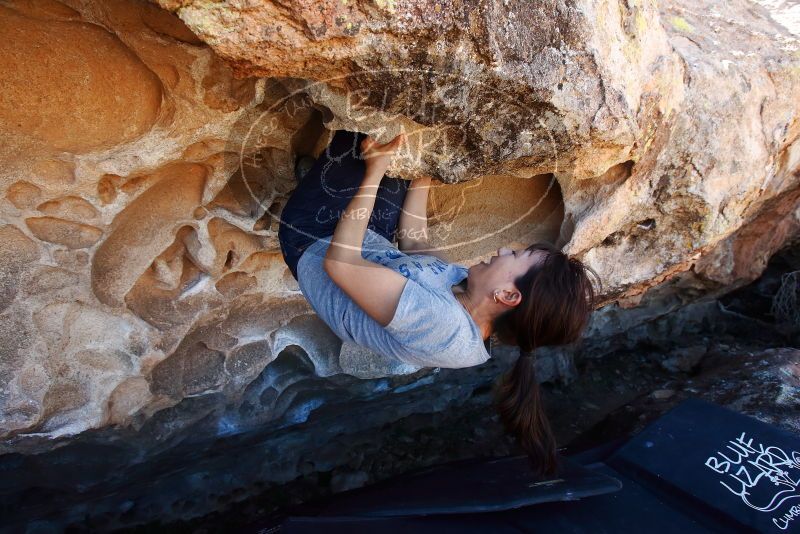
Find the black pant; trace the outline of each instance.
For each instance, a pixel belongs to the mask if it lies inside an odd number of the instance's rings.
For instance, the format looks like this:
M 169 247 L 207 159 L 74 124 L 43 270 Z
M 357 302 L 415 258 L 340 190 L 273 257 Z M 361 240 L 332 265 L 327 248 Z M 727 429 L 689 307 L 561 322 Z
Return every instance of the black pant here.
M 360 144 L 367 134 L 339 130 L 335 134 L 330 144 L 294 190 L 282 212 L 278 236 L 284 260 L 295 278 L 297 278 L 297 263 L 307 247 L 319 239 L 330 237 L 333 233 L 341 215 L 361 185 L 365 174 L 365 162 L 361 157 Z M 389 240 L 393 241 L 409 182 L 383 176 L 368 227 Z

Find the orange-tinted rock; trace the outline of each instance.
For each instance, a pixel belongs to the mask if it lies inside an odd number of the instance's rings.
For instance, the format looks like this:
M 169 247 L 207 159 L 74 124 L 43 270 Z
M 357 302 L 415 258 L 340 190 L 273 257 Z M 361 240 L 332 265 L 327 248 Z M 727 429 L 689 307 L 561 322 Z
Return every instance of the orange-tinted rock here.
M 103 204 L 108 204 L 112 202 L 116 199 L 118 185 L 122 182 L 122 178 L 120 176 L 111 174 L 104 174 L 98 182 L 97 191 L 98 197 Z
M 287 163 L 289 153 L 285 150 L 268 148 L 261 151 L 256 161 L 245 160 L 219 191 L 210 204 L 210 208 L 219 207 L 235 214 L 246 217 L 254 217 L 264 212 L 272 198 L 276 195 L 288 193 L 294 186 L 291 168 Z
M 242 272 L 234 272 L 224 275 L 215 285 L 216 289 L 226 297 L 231 298 L 243 293 L 257 286 L 257 281 L 255 277 Z
M 796 190 L 774 199 L 755 219 L 728 238 L 712 251 L 699 259 L 694 269 L 699 276 L 724 286 L 740 285 L 756 278 L 764 271 L 770 258 L 789 240 L 800 232 L 800 222 L 796 214 L 800 200 L 800 190 Z
M 61 160 L 39 160 L 33 166 L 31 179 L 47 187 L 54 189 L 64 188 L 72 184 L 75 180 L 74 169 L 74 165 L 69 162 Z
M 250 234 L 220 218 L 214 218 L 209 221 L 208 228 L 209 235 L 216 252 L 212 272 L 220 274 L 237 268 L 242 261 L 253 253 L 263 249 L 261 238 Z
M 29 209 L 34 207 L 39 201 L 41 197 L 41 189 L 38 187 L 26 181 L 20 181 L 11 185 L 6 191 L 5 196 L 13 205 L 19 209 Z
M 63 245 L 69 248 L 75 249 L 86 248 L 91 246 L 99 240 L 103 233 L 101 229 L 93 226 L 72 221 L 61 219 L 54 217 L 32 217 L 25 220 L 27 226 L 36 237 L 44 241 Z
M 205 91 L 204 96 L 204 101 L 209 107 L 226 112 L 234 111 L 252 101 L 255 94 L 255 78 L 236 79 L 233 75 L 231 68 L 223 62 L 215 59 L 212 63 L 208 72 L 204 78 L 202 84 Z
M 195 265 L 187 253 L 185 243 L 187 235 L 195 233 L 191 226 L 184 226 L 176 233 L 174 242 L 155 258 L 150 266 L 139 278 L 125 297 L 125 303 L 131 311 L 155 327 L 164 330 L 181 325 L 191 320 L 202 310 L 221 304 L 224 300 L 218 295 L 197 291 L 199 285 L 205 287 L 209 279 L 208 275 Z
M 0 43 L 0 70 L 4 73 L 3 97 L 0 101 L 0 115 L 3 135 L 35 140 L 52 149 L 75 152 L 83 152 L 131 140 L 147 131 L 155 121 L 161 104 L 162 92 L 159 80 L 116 36 L 99 26 L 87 23 L 34 19 L 6 7 L 0 7 L 0 32 L 4 37 Z
M 188 163 L 176 163 L 161 168 L 161 180 L 141 194 L 116 216 L 112 224 L 111 232 L 95 253 L 92 264 L 92 287 L 97 298 L 108 305 L 119 305 L 126 294 L 149 265 L 174 239 L 175 226 L 179 221 L 192 218 L 193 211 L 200 204 L 207 172 L 204 166 Z
M 133 174 L 124 178 L 114 179 L 114 183 L 119 184 L 118 191 L 126 194 L 132 197 L 137 195 L 165 179 L 172 178 L 185 172 L 190 169 L 189 174 L 194 175 L 200 172 L 207 173 L 207 166 L 203 165 L 193 165 L 182 161 L 166 164 L 154 170 L 149 170 L 145 172 Z
M 433 183 L 429 200 L 429 241 L 435 247 L 443 247 L 449 256 L 456 259 L 473 261 L 493 253 L 502 246 L 525 247 L 537 241 L 556 242 L 563 219 L 563 206 L 559 184 L 552 175 L 542 175 L 529 178 L 490 177 L 451 186 Z
M 37 210 L 48 215 L 56 216 L 77 221 L 89 221 L 97 218 L 99 213 L 90 202 L 80 197 L 71 195 L 47 201 L 37 206 Z
M 224 151 L 226 147 L 226 141 L 221 139 L 207 139 L 209 140 L 200 141 L 187 146 L 182 153 L 182 159 L 190 161 L 201 161 L 213 155 Z
M 161 35 L 186 43 L 194 45 L 202 45 L 203 43 L 177 16 L 154 5 L 145 5 L 142 15 L 142 19 L 146 26 L 153 31 Z
M 80 20 L 81 16 L 79 12 L 69 7 L 63 3 L 57 0 L 16 0 L 13 4 L 14 8 L 20 12 L 31 17 L 44 19 L 47 20 L 51 19 L 64 20 Z

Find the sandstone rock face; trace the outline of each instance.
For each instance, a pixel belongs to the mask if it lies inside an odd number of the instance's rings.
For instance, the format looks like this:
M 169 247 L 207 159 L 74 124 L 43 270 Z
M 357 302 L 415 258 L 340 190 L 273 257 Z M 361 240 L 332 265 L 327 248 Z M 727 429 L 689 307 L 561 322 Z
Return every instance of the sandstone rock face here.
M 86 23 L 77 12 L 63 5 L 59 13 L 48 12 L 39 6 L 22 4 L 18 10 L 2 7 L 2 30 L 5 37 L 0 50 L 1 68 L 5 74 L 0 114 L 3 118 L 4 137 L 41 144 L 53 149 L 74 152 L 113 146 L 141 135 L 151 128 L 158 117 L 162 98 L 162 85 L 158 77 L 112 33 L 99 25 Z
M 217 199 L 232 187 L 236 155 L 227 155 L 230 133 L 239 120 L 265 100 L 265 81 L 235 78 L 231 69 L 174 15 L 150 3 L 135 1 L 62 3 L 52 0 L 2 3 L 0 23 L 8 37 L 1 46 L 4 77 L 0 102 L 0 132 L 4 148 L 0 173 L 1 201 L 0 320 L 3 342 L 1 363 L 0 432 L 4 438 L 35 433 L 55 437 L 109 424 L 127 424 L 138 412 L 152 413 L 186 396 L 230 383 L 243 387 L 267 365 L 271 332 L 295 316 L 309 313 L 276 261 L 277 244 L 273 231 L 251 231 L 263 212 L 233 213 Z M 232 331 L 221 351 L 207 338 L 188 334 L 189 329 L 207 333 L 232 322 L 247 329 L 247 316 L 237 321 L 223 316 L 236 311 L 231 301 L 245 292 L 268 301 L 253 316 L 275 318 L 266 330 Z M 283 146 L 284 195 L 292 185 L 291 146 Z M 263 358 L 245 359 L 234 334 L 242 338 L 241 346 L 263 348 Z M 271 168 L 263 171 L 265 180 L 273 180 Z M 226 367 L 221 363 L 229 354 L 233 362 Z M 271 305 L 286 311 L 271 313 Z
M 387 138 L 403 128 L 410 133 L 412 147 L 394 171 L 407 177 L 426 173 L 447 182 L 506 175 L 527 178 L 550 172 L 557 178 L 564 205 L 561 244 L 596 268 L 608 287 L 607 295 L 637 294 L 678 270 L 688 270 L 704 254 L 755 218 L 764 204 L 796 188 L 799 152 L 797 111 L 798 75 L 797 36 L 789 15 L 777 9 L 771 14 L 748 0 L 724 3 L 582 1 L 566 2 L 490 2 L 476 10 L 469 2 L 397 4 L 392 2 L 297 4 L 288 9 L 270 1 L 258 9 L 236 9 L 227 5 L 163 0 L 159 3 L 174 11 L 242 75 L 291 76 L 293 90 L 305 93 L 326 111 L 326 124 L 334 128 L 362 129 Z M 477 235 L 491 233 L 494 221 L 488 221 L 473 232 Z
M 591 265 L 601 276 L 604 305 L 588 335 L 601 336 L 646 318 L 635 306 L 652 293 L 693 297 L 728 290 L 758 276 L 769 257 L 800 230 L 800 43 L 790 18 L 767 1 L 611 0 L 448 2 L 261 2 L 254 4 L 160 0 L 30 0 L 0 3 L 0 66 L 5 74 L 0 89 L 0 373 L 0 447 L 3 452 L 42 452 L 78 433 L 130 431 L 144 444 L 136 455 L 158 454 L 186 436 L 226 436 L 265 426 L 292 427 L 345 400 L 369 401 L 388 392 L 403 397 L 419 383 L 436 384 L 436 370 L 412 368 L 340 342 L 312 313 L 282 261 L 276 237 L 281 210 L 294 186 L 296 156 L 321 154 L 336 128 L 366 131 L 384 140 L 405 129 L 411 142 L 390 172 L 404 178 L 426 175 L 436 178 L 429 209 L 431 240 L 464 264 L 483 259 L 501 246 L 550 240 Z M 548 355 L 541 366 L 557 377 L 564 362 Z

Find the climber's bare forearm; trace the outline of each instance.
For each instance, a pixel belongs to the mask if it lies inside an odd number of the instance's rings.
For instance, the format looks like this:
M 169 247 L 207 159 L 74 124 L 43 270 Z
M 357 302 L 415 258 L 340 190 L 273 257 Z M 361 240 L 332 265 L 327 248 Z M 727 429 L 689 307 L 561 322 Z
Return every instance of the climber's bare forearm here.
M 427 203 L 431 180 L 430 178 L 425 177 L 413 180 L 408 190 L 399 221 L 398 226 L 398 249 L 408 253 L 416 253 L 432 255 L 449 262 L 444 252 L 433 248 L 429 245 L 427 221 Z
M 421 254 L 433 256 L 441 259 L 449 263 L 451 261 L 448 255 L 443 250 L 433 247 L 426 241 L 418 241 L 406 249 L 400 249 L 404 252 L 414 254 Z
M 336 228 L 326 255 L 326 260 L 332 260 L 351 264 L 363 262 L 362 253 L 362 244 L 374 206 L 376 195 L 382 176 L 368 170 L 359 189 L 353 197 L 342 214 Z
M 427 232 L 427 203 L 430 184 L 430 178 L 419 178 L 412 181 L 407 192 L 398 223 L 398 246 L 401 250 L 406 251 L 414 249 L 421 243 L 427 246 L 428 237 Z
M 376 193 L 384 172 L 372 172 L 368 169 L 361 186 L 341 216 L 334 233 L 323 263 L 324 269 L 333 282 L 373 319 L 383 326 L 387 326 L 392 319 L 407 279 L 400 274 L 382 265 L 365 260 L 362 256 L 362 244 L 374 206 Z

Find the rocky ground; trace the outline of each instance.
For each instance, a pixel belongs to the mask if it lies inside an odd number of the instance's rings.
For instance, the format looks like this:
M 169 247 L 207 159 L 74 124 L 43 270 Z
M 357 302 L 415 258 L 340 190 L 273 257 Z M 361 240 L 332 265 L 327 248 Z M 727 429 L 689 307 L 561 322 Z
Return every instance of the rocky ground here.
M 704 305 L 717 309 L 716 321 L 700 322 L 691 334 L 668 339 L 658 336 L 613 350 L 599 358 L 579 352 L 570 375 L 544 385 L 551 420 L 566 454 L 629 437 L 689 396 L 701 398 L 796 432 L 800 432 L 800 337 L 794 329 L 778 324 L 769 312 L 782 275 L 794 268 L 793 253 L 786 251 L 772 260 L 764 276 L 754 283 Z M 259 496 L 228 505 L 224 510 L 188 522 L 154 523 L 129 531 L 210 532 L 281 518 L 295 504 L 322 499 L 331 494 L 432 465 L 467 458 L 497 456 L 520 453 L 505 435 L 489 406 L 490 390 L 484 388 L 475 390 L 470 400 L 454 410 L 423 415 L 415 414 L 383 427 L 378 435 L 366 436 L 347 465 L 328 471 L 312 471 L 285 484 L 265 489 Z M 689 306 L 659 320 L 661 324 L 692 320 L 698 313 Z M 662 325 L 650 325 L 653 332 L 663 331 Z

